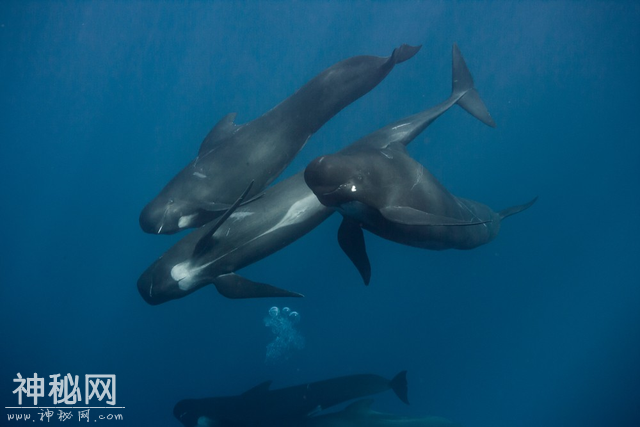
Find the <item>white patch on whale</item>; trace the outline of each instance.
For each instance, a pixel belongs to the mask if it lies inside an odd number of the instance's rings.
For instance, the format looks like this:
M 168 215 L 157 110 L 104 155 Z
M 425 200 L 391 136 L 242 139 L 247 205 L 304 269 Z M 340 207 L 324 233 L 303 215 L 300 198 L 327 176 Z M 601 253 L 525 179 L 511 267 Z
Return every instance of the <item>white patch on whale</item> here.
M 317 198 L 314 193 L 310 192 L 311 193 L 302 199 L 295 202 L 288 210 L 285 215 L 281 218 L 279 222 L 269 229 L 252 239 L 251 242 L 280 228 L 290 225 L 298 223 L 300 218 L 309 208 L 309 207 L 319 203 Z
M 171 270 L 171 277 L 178 283 L 178 287 L 184 291 L 188 291 L 199 283 L 198 276 L 203 270 L 241 248 L 262 237 L 282 227 L 298 223 L 303 218 L 305 213 L 310 209 L 320 204 L 314 193 L 310 192 L 310 194 L 294 203 L 288 210 L 284 216 L 272 227 L 241 245 L 234 248 L 214 259 L 210 260 L 204 264 L 197 266 L 192 265 L 189 260 L 176 264 Z M 249 214 L 242 217 L 253 215 L 253 212 L 237 212 L 240 214 Z
M 229 218 L 229 220 L 233 220 L 234 222 L 240 220 L 241 220 L 254 214 L 254 212 L 234 212 Z
M 178 287 L 183 291 L 187 291 L 193 287 L 196 283 L 195 279 L 198 273 L 203 267 L 192 268 L 191 262 L 188 260 L 177 264 L 173 266 L 170 273 L 173 280 L 174 280 L 178 283 Z
M 178 227 L 181 228 L 189 227 L 192 221 L 197 215 L 198 214 L 193 214 L 189 215 L 180 217 L 178 223 Z

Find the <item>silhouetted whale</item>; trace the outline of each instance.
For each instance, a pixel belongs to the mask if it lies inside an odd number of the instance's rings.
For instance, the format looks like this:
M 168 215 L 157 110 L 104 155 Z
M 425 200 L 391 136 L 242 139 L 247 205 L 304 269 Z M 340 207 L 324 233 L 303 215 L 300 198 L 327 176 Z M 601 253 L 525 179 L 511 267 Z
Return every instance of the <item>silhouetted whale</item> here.
M 198 425 L 234 426 L 249 426 L 254 427 L 265 426 L 296 425 L 311 413 L 325 409 L 352 399 L 379 393 L 392 389 L 401 400 L 408 404 L 407 392 L 406 371 L 402 371 L 391 380 L 372 374 L 351 375 L 269 391 L 271 380 L 261 384 L 238 396 L 218 397 L 199 399 L 188 399 L 178 402 L 174 408 L 174 416 L 186 427 L 192 427 Z
M 371 90 L 386 77 L 396 64 L 411 58 L 421 48 L 403 45 L 393 51 L 391 57 L 357 56 L 337 63 L 312 79 L 291 96 L 260 117 L 246 124 L 238 125 L 234 123 L 235 113 L 227 115 L 211 130 L 202 143 L 197 157 L 171 180 L 153 200 L 142 210 L 139 220 L 141 228 L 146 232 L 154 234 L 171 234 L 186 228 L 199 227 L 222 214 L 250 182 L 254 182 L 249 198 L 261 193 L 290 163 L 312 134 L 342 109 Z

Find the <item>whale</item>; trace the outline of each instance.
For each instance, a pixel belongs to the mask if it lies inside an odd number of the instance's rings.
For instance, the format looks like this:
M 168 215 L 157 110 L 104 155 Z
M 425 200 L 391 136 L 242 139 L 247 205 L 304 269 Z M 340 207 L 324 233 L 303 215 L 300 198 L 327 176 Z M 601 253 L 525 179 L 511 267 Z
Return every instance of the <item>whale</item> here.
M 362 399 L 350 404 L 344 409 L 337 412 L 312 416 L 297 424 L 297 427 L 358 427 L 362 426 L 373 427 L 460 427 L 460 425 L 452 422 L 446 418 L 432 416 L 415 418 L 400 416 L 392 414 L 377 412 L 370 409 L 374 399 Z
M 370 264 L 367 257 L 362 228 L 367 230 L 385 239 L 415 247 L 434 250 L 455 249 L 472 249 L 492 241 L 498 234 L 503 219 L 527 209 L 535 202 L 537 197 L 525 204 L 511 207 L 498 212 L 479 202 L 454 196 L 425 168 L 408 154 L 404 145 L 396 142 L 384 148 L 361 147 L 346 154 L 327 156 L 314 160 L 307 168 L 309 178 L 307 182 L 323 205 L 337 209 L 344 216 L 337 235 L 340 245 L 358 269 L 366 284 L 370 279 Z
M 395 65 L 413 57 L 420 48 L 402 44 L 389 57 L 357 56 L 338 62 L 310 80 L 292 95 L 261 116 L 247 123 L 239 125 L 234 122 L 237 113 L 228 114 L 217 123 L 203 140 L 197 156 L 167 183 L 163 189 L 141 210 L 139 223 L 143 231 L 152 234 L 172 234 L 188 228 L 197 228 L 222 215 L 250 182 L 254 182 L 247 201 L 259 195 L 284 170 L 315 132 L 341 110 L 374 88 L 388 75 Z
M 286 290 L 242 277 L 235 272 L 268 256 L 297 240 L 315 228 L 335 212 L 334 208 L 323 205 L 304 180 L 308 172 L 304 170 L 270 187 L 259 197 L 247 203 L 242 200 L 224 222 L 213 221 L 189 233 L 150 265 L 140 277 L 137 284 L 140 295 L 148 304 L 155 305 L 184 297 L 207 285 L 213 284 L 220 294 L 228 298 L 301 297 L 300 293 Z M 361 146 L 382 147 L 393 141 L 407 145 L 452 105 L 460 105 L 489 126 L 496 126 L 472 84 L 469 71 L 458 49 L 454 45 L 453 78 L 453 87 L 451 95 L 446 101 L 415 115 L 392 123 L 358 140 L 339 152 L 347 152 Z M 355 263 L 360 265 L 369 261 L 365 256 L 365 261 Z
M 278 389 L 270 390 L 271 381 L 264 382 L 240 395 L 181 400 L 174 407 L 174 416 L 186 427 L 209 425 L 242 427 L 247 426 L 256 427 L 260 426 L 297 425 L 310 415 L 347 401 L 384 392 L 391 389 L 401 401 L 408 404 L 408 397 L 406 371 L 402 371 L 390 380 L 381 376 L 372 374 L 362 374 L 345 376 Z
M 150 265 L 140 277 L 137 284 L 140 294 L 147 303 L 155 305 L 184 297 L 209 284 L 213 284 L 221 295 L 231 299 L 273 297 L 302 297 L 299 293 L 285 290 L 264 283 L 256 282 L 241 276 L 236 271 L 260 260 L 288 245 L 308 233 L 332 214 L 334 210 L 321 204 L 304 181 L 303 170 L 269 188 L 258 198 L 248 203 L 243 203 L 248 194 L 248 187 L 223 216 L 189 233 Z
M 454 43 L 452 51 L 452 65 L 453 89 L 448 99 L 432 108 L 393 123 L 357 141 L 335 154 L 320 156 L 309 163 L 304 172 L 305 182 L 323 205 L 336 209 L 344 217 L 337 234 L 339 245 L 357 268 L 366 284 L 370 281 L 371 269 L 364 241 L 363 228 L 384 238 L 408 245 L 431 249 L 443 249 L 448 248 L 471 249 L 492 239 L 499 229 L 500 217 L 482 205 L 453 196 L 423 167 L 406 153 L 407 144 L 452 106 L 457 104 L 488 126 L 495 127 L 495 123 L 474 86 L 472 77 L 458 47 Z M 504 215 L 516 213 L 505 210 Z

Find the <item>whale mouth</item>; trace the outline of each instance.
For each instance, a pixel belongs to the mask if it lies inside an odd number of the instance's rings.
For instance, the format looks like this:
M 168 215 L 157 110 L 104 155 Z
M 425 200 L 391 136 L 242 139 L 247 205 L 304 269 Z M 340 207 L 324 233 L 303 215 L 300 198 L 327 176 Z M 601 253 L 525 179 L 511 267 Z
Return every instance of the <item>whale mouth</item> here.
M 317 197 L 320 202 L 324 205 L 328 207 L 333 207 L 337 206 L 344 201 L 343 190 L 348 187 L 344 184 L 336 186 L 319 186 L 314 188 L 313 190 Z
M 174 230 L 170 223 L 171 218 L 173 201 L 171 199 L 168 203 L 163 204 L 153 201 L 144 207 L 139 217 L 139 223 L 142 230 L 147 233 L 152 234 L 171 234 L 179 230 Z
M 323 196 L 329 196 L 333 195 L 339 191 L 345 186 L 341 185 L 340 186 L 334 187 L 328 187 L 332 189 L 327 190 L 326 188 L 323 190 L 326 190 L 321 193 L 322 195 Z

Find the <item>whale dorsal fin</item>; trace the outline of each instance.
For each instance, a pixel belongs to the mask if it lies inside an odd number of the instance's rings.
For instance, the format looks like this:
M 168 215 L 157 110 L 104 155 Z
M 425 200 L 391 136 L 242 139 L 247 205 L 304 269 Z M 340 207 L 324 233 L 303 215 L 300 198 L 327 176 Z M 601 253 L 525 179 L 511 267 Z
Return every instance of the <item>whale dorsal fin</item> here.
M 398 224 L 413 226 L 465 226 L 478 225 L 490 222 L 492 220 L 483 221 L 479 220 L 473 221 L 469 221 L 461 220 L 456 218 L 437 215 L 422 211 L 411 207 L 401 206 L 388 206 L 380 209 L 380 212 L 385 219 Z
M 346 407 L 345 406 L 344 412 L 356 413 L 369 412 L 371 411 L 371 407 L 375 399 L 363 399 L 352 403 Z
M 240 126 L 237 126 L 234 122 L 237 113 L 229 113 L 220 120 L 211 130 L 202 142 L 198 155 L 200 156 L 213 149 L 218 142 L 233 134 Z

